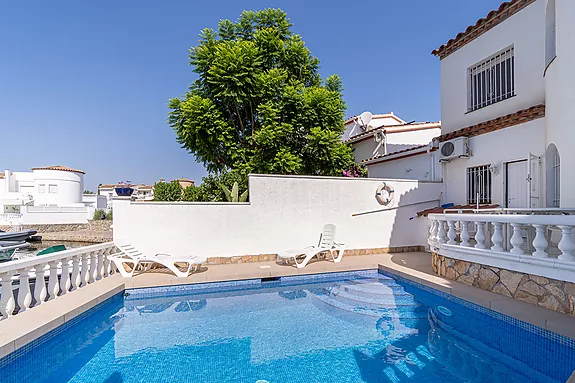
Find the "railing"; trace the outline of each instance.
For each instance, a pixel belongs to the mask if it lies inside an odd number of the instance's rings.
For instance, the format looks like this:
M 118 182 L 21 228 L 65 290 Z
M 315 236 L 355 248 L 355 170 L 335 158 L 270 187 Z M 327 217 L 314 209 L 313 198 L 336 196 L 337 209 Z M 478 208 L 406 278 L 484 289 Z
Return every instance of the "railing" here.
M 564 278 L 566 270 L 573 274 L 568 280 L 575 278 L 575 216 L 571 215 L 478 214 L 429 214 L 430 226 L 428 243 L 432 251 L 454 258 L 489 264 L 496 267 L 503 267 L 553 278 L 559 278 L 556 272 L 529 267 L 525 265 L 541 266 L 553 269 L 561 269 L 560 273 Z
M 113 266 L 108 257 L 116 247 L 112 242 L 100 244 L 28 258 L 21 259 L 0 264 L 0 310 L 1 320 L 36 307 L 47 301 L 52 300 L 107 277 L 114 273 Z

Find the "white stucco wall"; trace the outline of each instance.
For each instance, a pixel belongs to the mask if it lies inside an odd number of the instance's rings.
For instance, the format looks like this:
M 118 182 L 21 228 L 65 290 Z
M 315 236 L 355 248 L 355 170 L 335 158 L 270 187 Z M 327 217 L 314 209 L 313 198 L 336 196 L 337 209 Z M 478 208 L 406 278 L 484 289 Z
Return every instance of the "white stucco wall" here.
M 381 118 L 375 118 L 369 123 L 370 129 L 377 128 L 382 126 L 397 125 L 402 123 L 396 119 L 392 117 L 383 117 Z M 342 140 L 346 140 L 350 138 L 349 134 L 353 128 L 355 123 L 351 122 L 347 124 L 346 123 L 344 132 L 342 136 Z M 360 127 L 356 127 L 354 134 L 355 135 L 364 131 L 359 128 Z
M 436 154 L 437 152 L 425 153 L 414 156 L 401 158 L 396 160 L 377 163 L 367 165 L 368 169 L 368 176 L 371 178 L 389 178 L 427 181 L 442 180 L 439 173 L 440 167 Z
M 546 118 L 547 122 L 546 141 L 547 145 L 552 143 L 557 146 L 561 161 L 561 198 L 560 203 L 562 207 L 575 207 L 575 177 L 573 170 L 575 163 L 575 152 L 573 145 L 575 134 L 575 53 L 574 45 L 575 29 L 575 0 L 556 0 L 557 30 L 557 56 L 547 69 L 545 77 L 547 103 L 546 104 Z
M 492 174 L 492 202 L 505 207 L 505 178 L 504 163 L 529 158 L 529 153 L 540 156 L 544 156 L 545 150 L 545 117 L 527 123 L 474 137 L 470 138 L 469 142 L 472 153 L 469 159 L 457 159 L 443 164 L 442 173 L 444 178 L 445 190 L 443 202 L 461 204 L 466 204 L 466 169 L 469 167 L 485 165 L 496 163 L 500 170 L 499 175 Z
M 441 128 L 435 129 L 428 129 L 404 132 L 396 133 L 388 133 L 386 137 L 387 153 L 391 153 L 411 148 L 417 146 L 429 144 L 433 139 L 441 134 Z M 359 163 L 363 160 L 374 157 L 373 153 L 377 146 L 377 142 L 375 142 L 374 137 L 351 144 L 354 150 L 355 161 Z M 384 149 L 380 147 L 379 154 L 384 154 Z
M 385 180 L 395 188 L 395 206 L 423 202 L 418 204 L 387 211 L 356 216 L 351 215 L 383 209 L 375 198 L 375 193 L 382 180 L 326 177 L 270 176 L 251 175 L 250 180 L 250 203 L 242 204 L 210 203 L 170 203 L 138 202 L 132 203 L 125 199 L 114 199 L 114 241 L 128 242 L 147 253 L 165 252 L 179 255 L 192 254 L 203 256 L 228 256 L 269 253 L 316 244 L 324 224 L 332 223 L 337 226 L 336 240 L 347 243 L 353 249 L 418 245 L 425 245 L 427 236 L 427 219 L 410 219 L 419 211 L 430 207 L 437 206 L 437 202 L 425 202 L 439 197 L 442 184 L 426 182 Z
M 546 0 L 539 0 L 524 9 L 448 56 L 441 61 L 441 98 L 442 132 L 446 133 L 540 104 L 545 102 L 545 88 L 543 78 L 544 67 L 545 15 Z M 468 68 L 512 45 L 514 46 L 515 64 L 515 88 L 516 96 L 467 114 Z M 574 38 L 572 34 L 564 38 Z M 572 0 L 563 0 L 567 3 Z
M 35 196 L 35 205 L 47 205 L 66 206 L 82 204 L 83 186 L 83 174 L 74 172 L 51 170 L 33 170 L 35 188 L 36 192 Z M 50 185 L 56 185 L 57 189 L 56 193 L 50 193 Z M 39 185 L 45 185 L 45 192 L 40 194 L 39 190 Z

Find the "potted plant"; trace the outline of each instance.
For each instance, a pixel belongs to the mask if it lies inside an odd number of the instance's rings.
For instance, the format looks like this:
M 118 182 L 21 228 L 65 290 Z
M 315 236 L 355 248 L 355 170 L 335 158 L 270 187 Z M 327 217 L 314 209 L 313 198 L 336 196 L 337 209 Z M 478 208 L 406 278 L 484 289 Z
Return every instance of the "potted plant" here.
M 117 196 L 127 197 L 131 196 L 134 191 L 130 182 L 131 181 L 120 181 L 115 189 Z

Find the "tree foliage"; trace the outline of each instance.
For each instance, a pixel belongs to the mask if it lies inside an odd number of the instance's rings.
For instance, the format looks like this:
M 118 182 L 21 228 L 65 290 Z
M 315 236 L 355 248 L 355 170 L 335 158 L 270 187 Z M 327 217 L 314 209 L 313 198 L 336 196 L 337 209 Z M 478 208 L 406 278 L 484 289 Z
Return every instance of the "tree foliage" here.
M 176 133 L 178 142 L 201 162 L 212 175 L 235 170 L 242 174 L 255 173 L 305 174 L 316 175 L 340 175 L 353 161 L 351 149 L 340 141 L 346 107 L 342 95 L 343 86 L 339 77 L 335 75 L 322 80 L 318 72 L 319 60 L 311 54 L 301 37 L 291 31 L 292 24 L 285 13 L 277 8 L 257 11 L 244 11 L 236 22 L 221 20 L 216 31 L 208 28 L 201 31 L 199 44 L 190 50 L 189 59 L 198 77 L 184 97 L 170 100 L 169 123 Z M 209 188 L 208 193 L 218 194 L 215 189 Z
M 154 201 L 166 201 L 170 202 L 177 201 L 181 200 L 182 196 L 182 188 L 180 184 L 177 180 L 175 180 L 168 183 L 164 182 L 158 182 L 154 184 Z

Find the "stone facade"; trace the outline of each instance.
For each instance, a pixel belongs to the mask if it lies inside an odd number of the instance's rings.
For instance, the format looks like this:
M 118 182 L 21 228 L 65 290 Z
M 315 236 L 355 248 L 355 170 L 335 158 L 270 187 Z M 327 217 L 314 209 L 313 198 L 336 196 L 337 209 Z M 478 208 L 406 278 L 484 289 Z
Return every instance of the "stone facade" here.
M 84 230 L 111 231 L 112 220 L 92 220 L 85 224 L 45 224 L 23 225 L 16 226 L 6 225 L 0 225 L 0 230 L 10 232 L 24 230 L 35 230 L 39 233 L 67 232 Z
M 206 264 L 209 265 L 221 264 L 244 263 L 256 262 L 275 261 L 277 260 L 277 254 L 260 254 L 258 255 L 249 255 L 229 257 L 212 257 L 208 258 Z M 420 246 L 406 246 L 404 247 L 381 248 L 361 249 L 349 249 L 345 250 L 344 256 L 350 256 L 365 255 L 389 253 L 413 252 L 424 251 L 424 247 Z
M 561 313 L 565 313 L 575 316 L 575 283 L 561 281 L 552 279 L 508 270 L 450 258 L 432 253 L 432 268 L 435 273 L 448 279 L 460 282 L 502 295 L 533 304 Z

